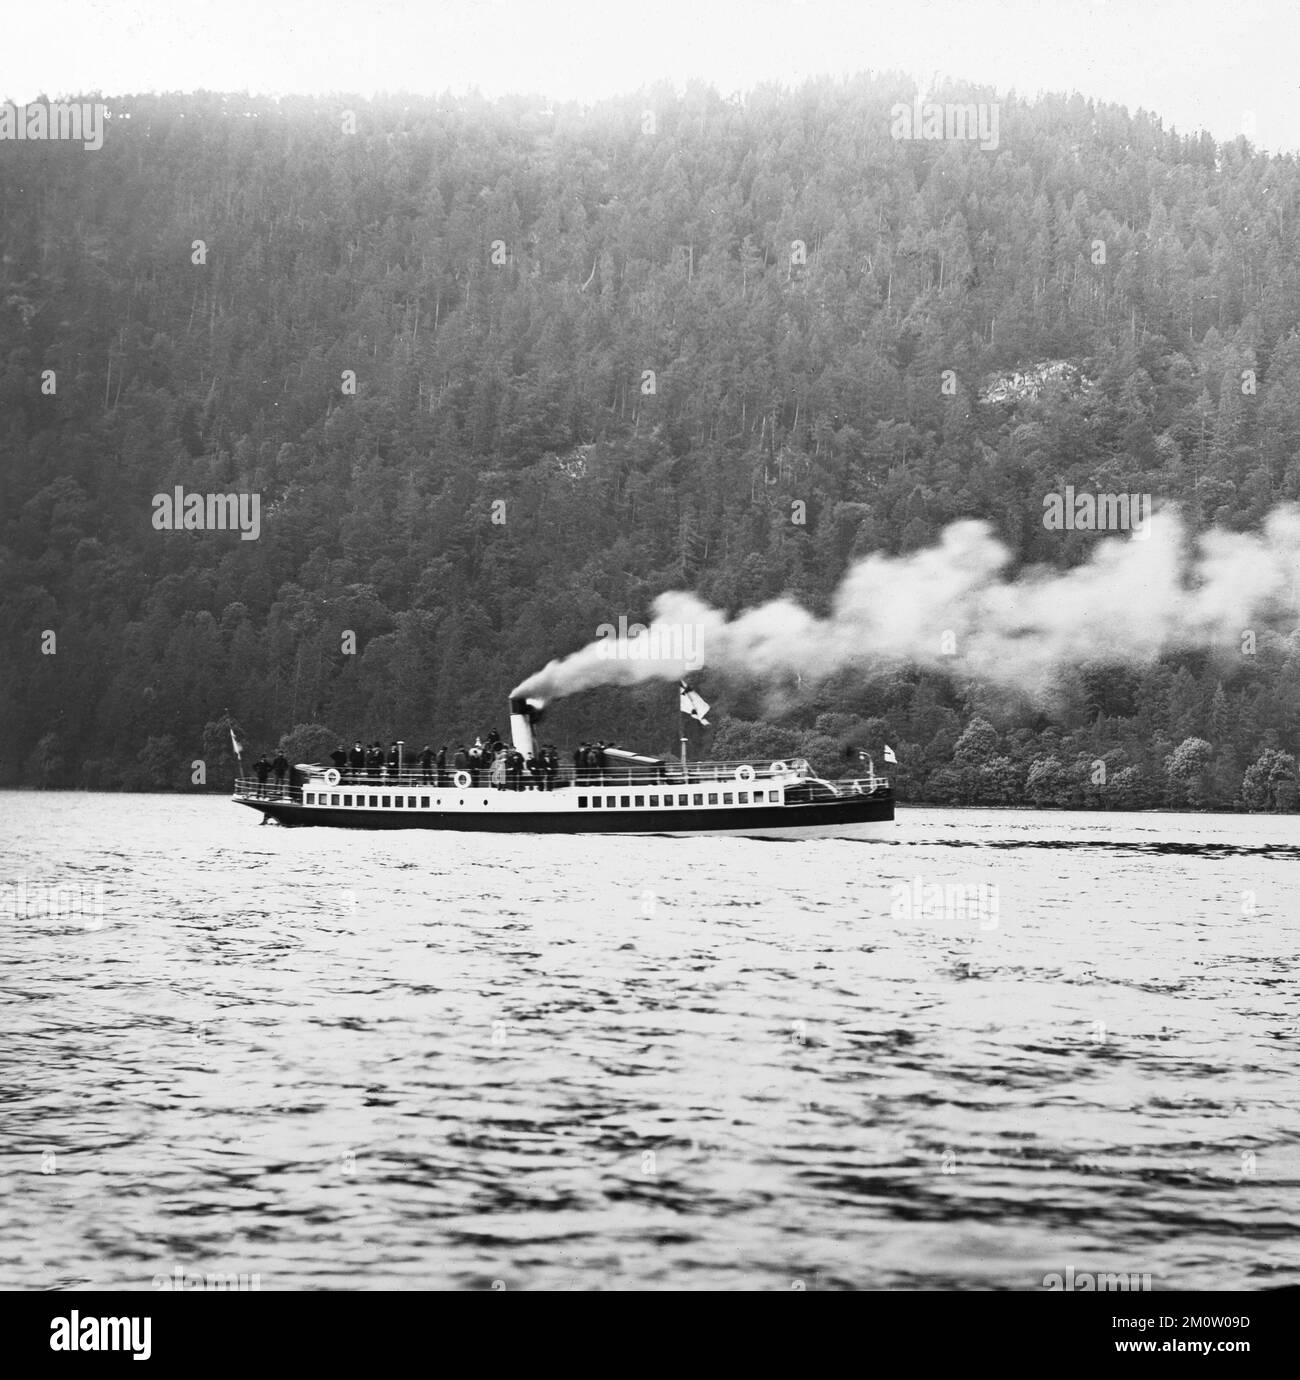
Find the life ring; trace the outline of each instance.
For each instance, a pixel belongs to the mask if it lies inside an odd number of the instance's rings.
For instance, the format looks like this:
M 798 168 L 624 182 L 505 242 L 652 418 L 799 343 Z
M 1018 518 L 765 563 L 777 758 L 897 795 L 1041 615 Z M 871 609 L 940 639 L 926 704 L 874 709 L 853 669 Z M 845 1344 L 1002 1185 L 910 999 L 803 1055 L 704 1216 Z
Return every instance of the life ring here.
M 786 773 L 789 769 L 787 765 L 784 761 L 775 761 L 770 764 L 769 769 L 769 775 L 776 775 Z
M 458 789 L 466 789 L 472 784 L 472 778 L 468 772 L 463 770 L 458 770 L 454 775 L 453 779 L 454 783 Z
M 737 768 L 734 775 L 736 780 L 743 782 L 749 782 L 753 780 L 755 775 L 753 768 L 749 764 L 744 764 Z
M 333 767 L 324 772 L 324 780 L 325 784 L 331 787 L 335 787 L 339 785 L 341 779 L 339 771 Z

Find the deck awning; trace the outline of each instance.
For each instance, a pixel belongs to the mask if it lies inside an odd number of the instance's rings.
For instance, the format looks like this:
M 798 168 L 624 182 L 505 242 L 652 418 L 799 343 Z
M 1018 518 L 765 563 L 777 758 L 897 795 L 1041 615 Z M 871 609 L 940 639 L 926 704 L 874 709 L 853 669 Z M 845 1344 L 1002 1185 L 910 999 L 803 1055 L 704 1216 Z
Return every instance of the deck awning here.
M 631 766 L 652 767 L 660 767 L 665 765 L 665 759 L 661 757 L 653 757 L 614 747 L 606 747 L 603 751 L 607 761 Z

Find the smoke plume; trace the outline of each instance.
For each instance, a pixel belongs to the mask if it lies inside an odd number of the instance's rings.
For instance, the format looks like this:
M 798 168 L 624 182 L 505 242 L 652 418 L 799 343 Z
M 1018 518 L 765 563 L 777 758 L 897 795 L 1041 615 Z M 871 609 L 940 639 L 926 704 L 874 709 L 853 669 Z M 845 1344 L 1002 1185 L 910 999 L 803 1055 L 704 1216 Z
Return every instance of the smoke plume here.
M 1294 626 L 1300 580 L 1300 508 L 1275 509 L 1259 534 L 1213 529 L 1192 540 L 1174 508 L 1156 513 L 1144 538 L 1099 537 L 1089 561 L 1066 571 L 1038 567 L 1007 575 L 1013 557 L 984 521 L 962 520 L 949 526 L 934 547 L 900 556 L 872 555 L 853 565 L 837 589 L 829 617 L 821 618 L 783 597 L 730 618 L 688 592 L 665 592 L 654 601 L 654 619 L 640 636 L 600 639 L 528 677 L 511 694 L 545 701 L 599 686 L 690 677 L 690 664 L 671 654 L 691 627 L 705 667 L 734 677 L 775 687 L 798 675 L 805 689 L 848 666 L 868 670 L 899 661 L 934 667 L 1041 698 L 1049 694 L 1060 669 L 1088 662 L 1147 663 L 1166 651 L 1193 646 L 1240 650 L 1243 632 Z

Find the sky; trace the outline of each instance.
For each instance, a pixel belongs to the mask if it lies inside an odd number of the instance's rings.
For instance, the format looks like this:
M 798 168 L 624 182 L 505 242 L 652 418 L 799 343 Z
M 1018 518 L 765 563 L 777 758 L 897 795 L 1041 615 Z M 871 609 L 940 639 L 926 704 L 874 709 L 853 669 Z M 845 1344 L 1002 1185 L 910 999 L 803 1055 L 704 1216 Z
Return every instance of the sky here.
M 0 98 L 22 103 L 99 91 L 106 95 L 202 89 L 277 94 L 480 91 L 485 95 L 530 94 L 585 103 L 663 81 L 703 79 L 727 96 L 769 81 L 795 86 L 807 77 L 902 69 L 928 87 L 933 77 L 968 79 L 1028 97 L 1040 91 L 1072 92 L 1154 112 L 1182 132 L 1204 128 L 1222 140 L 1244 133 L 1260 148 L 1300 152 L 1300 5 L 1290 0 L 940 0 L 533 0 L 36 0 L 8 0 L 0 31 Z

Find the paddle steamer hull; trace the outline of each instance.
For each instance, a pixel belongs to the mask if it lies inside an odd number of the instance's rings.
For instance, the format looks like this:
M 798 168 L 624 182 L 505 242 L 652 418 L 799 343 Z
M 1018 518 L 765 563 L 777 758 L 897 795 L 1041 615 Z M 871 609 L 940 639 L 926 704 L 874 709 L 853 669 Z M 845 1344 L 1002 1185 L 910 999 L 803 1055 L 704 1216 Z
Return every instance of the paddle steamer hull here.
M 366 829 L 423 829 L 484 833 L 653 835 L 677 837 L 730 836 L 770 839 L 887 837 L 893 829 L 893 796 L 859 796 L 796 803 L 686 806 L 606 805 L 605 799 L 622 800 L 622 792 L 602 792 L 602 806 L 595 810 L 590 803 L 596 793 L 572 788 L 555 793 L 533 792 L 512 793 L 473 789 L 451 792 L 401 791 L 404 801 L 429 799 L 429 806 L 360 808 L 236 796 L 239 801 L 284 825 Z M 377 799 L 396 798 L 396 792 L 374 792 Z M 457 804 L 440 808 L 432 802 L 440 798 Z M 644 791 L 628 800 L 650 798 Z M 344 790 L 319 794 L 343 796 Z M 579 808 L 576 801 L 580 798 L 588 802 Z

